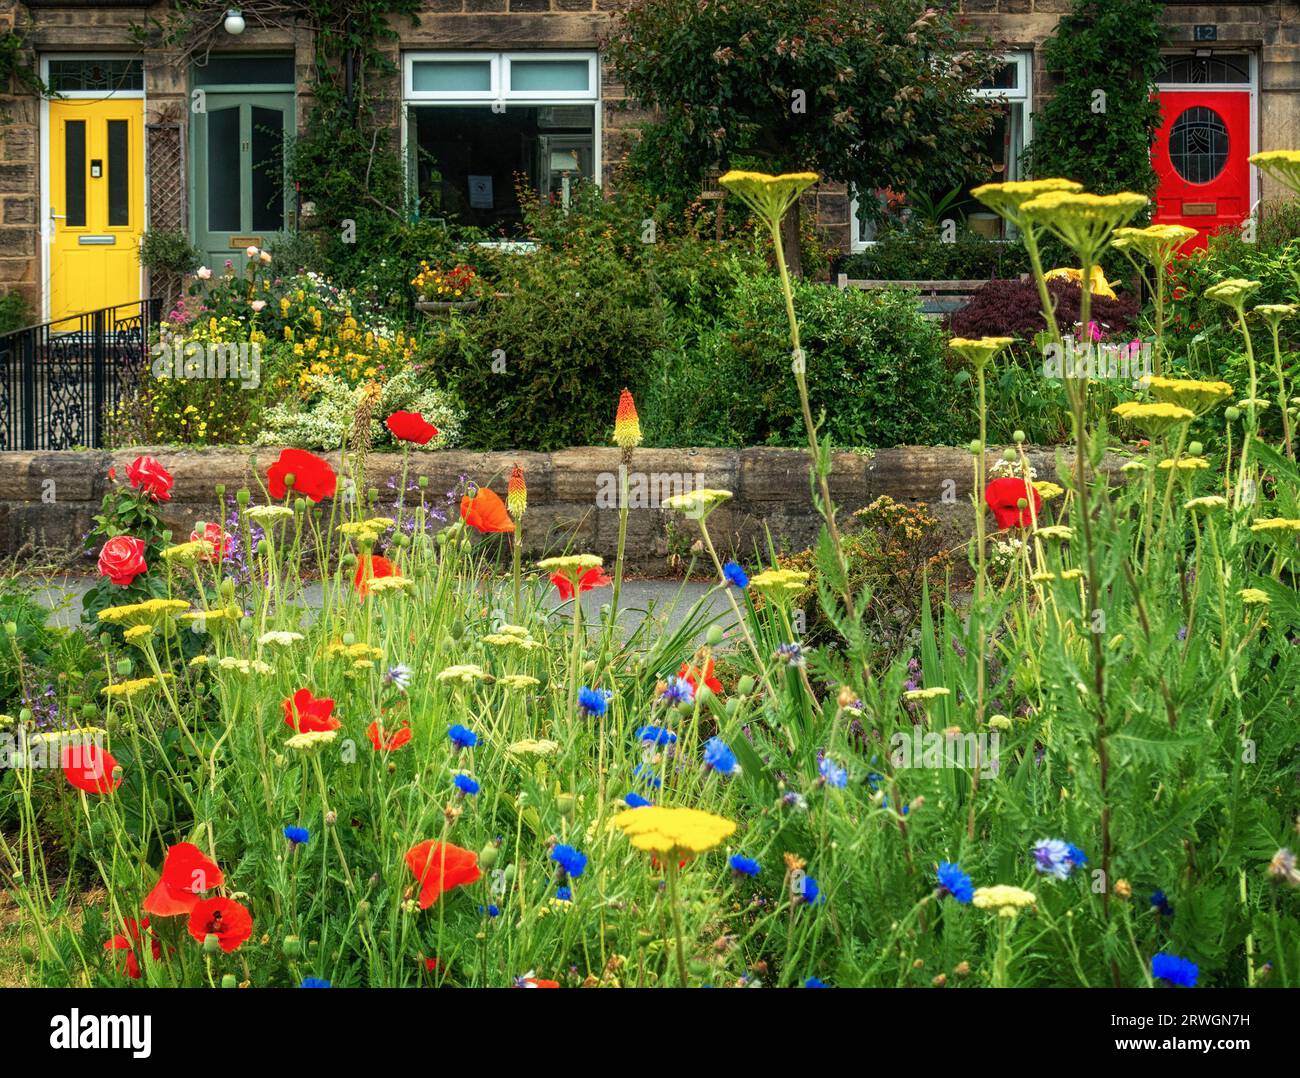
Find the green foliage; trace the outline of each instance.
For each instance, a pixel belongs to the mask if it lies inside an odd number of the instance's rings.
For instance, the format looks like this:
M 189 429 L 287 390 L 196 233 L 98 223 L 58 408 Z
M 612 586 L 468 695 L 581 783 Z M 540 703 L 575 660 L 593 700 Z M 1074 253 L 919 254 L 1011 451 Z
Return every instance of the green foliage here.
M 190 274 L 200 266 L 201 254 L 182 230 L 150 230 L 144 233 L 139 250 L 139 258 L 142 265 L 153 273 Z
M 937 229 L 926 225 L 884 229 L 874 243 L 864 251 L 845 257 L 838 268 L 852 279 L 883 280 L 980 280 L 988 278 L 1012 278 L 1028 272 L 1030 267 L 1024 247 L 1019 242 L 993 240 L 967 230 L 958 231 L 954 242 L 943 242 Z
M 23 294 L 16 289 L 10 289 L 0 293 L 0 335 L 28 326 L 34 319 L 34 314 L 30 309 Z
M 1150 148 L 1159 125 L 1160 107 L 1151 90 L 1161 67 L 1160 48 L 1163 36 L 1159 21 L 1162 5 L 1152 0 L 1076 0 L 1070 13 L 1062 17 L 1044 50 L 1045 64 L 1056 80 L 1052 96 L 1034 119 L 1034 135 L 1025 155 L 1028 172 L 1035 177 L 1061 176 L 1081 182 L 1087 190 L 1100 194 L 1127 190 L 1150 194 L 1155 191 L 1156 177 L 1150 162 Z
M 674 344 L 659 353 L 639 389 L 647 437 L 659 445 L 796 445 L 802 442 L 802 415 L 796 388 L 790 376 L 790 350 L 784 303 L 776 277 L 739 275 L 722 317 L 705 329 L 668 321 Z M 924 317 L 910 292 L 841 290 L 826 285 L 803 283 L 796 290 L 814 416 L 826 409 L 829 438 L 837 445 L 876 447 L 930 442 L 941 434 L 938 418 L 947 377 L 943 369 L 944 339 L 938 324 Z

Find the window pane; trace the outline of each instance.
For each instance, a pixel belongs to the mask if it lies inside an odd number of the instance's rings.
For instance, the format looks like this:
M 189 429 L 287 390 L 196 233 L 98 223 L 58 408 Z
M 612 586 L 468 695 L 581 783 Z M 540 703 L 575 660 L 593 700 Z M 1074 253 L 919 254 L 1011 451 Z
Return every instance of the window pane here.
M 284 200 L 282 155 L 284 119 L 282 111 L 254 106 L 252 110 L 252 228 L 256 231 L 279 231 L 284 227 Z
M 576 60 L 513 60 L 510 65 L 511 92 L 525 91 L 585 92 L 590 89 L 590 67 L 586 59 Z
M 194 64 L 193 81 L 196 86 L 216 86 L 270 84 L 293 84 L 295 80 L 293 56 L 212 56 L 205 65 Z
M 522 175 L 535 193 L 561 201 L 579 181 L 593 178 L 594 110 L 590 105 L 559 108 L 510 105 L 504 114 L 493 113 L 488 106 L 414 107 L 409 111 L 416 148 L 416 184 L 422 214 L 485 228 L 496 235 L 509 236 L 517 233 L 522 217 L 515 186 L 516 176 Z
M 1001 66 L 992 77 L 981 82 L 980 89 L 988 90 L 993 89 L 1014 90 L 1019 88 L 1019 79 L 1020 65 L 1016 63 L 1008 63 Z
M 84 120 L 70 120 L 65 122 L 65 201 L 66 227 L 86 227 L 86 137 Z
M 109 120 L 107 133 L 108 173 L 108 226 L 129 226 L 129 193 L 130 187 L 129 164 L 129 122 L 125 120 Z
M 137 59 L 88 59 L 84 60 L 50 60 L 49 65 L 49 84 L 51 89 L 58 92 L 95 91 L 143 91 L 143 79 L 141 61 Z
M 412 66 L 412 89 L 416 91 L 461 92 L 488 92 L 492 91 L 491 76 L 491 63 L 487 60 L 467 60 L 463 61 L 415 61 Z
M 235 106 L 211 111 L 207 115 L 207 133 L 206 162 L 208 193 L 208 229 L 215 232 L 238 232 L 241 227 L 240 198 L 240 183 L 241 163 L 240 152 L 239 107 Z
M 1164 67 L 1157 79 L 1157 83 L 1192 84 L 1202 84 L 1206 83 L 1247 84 L 1250 80 L 1248 56 L 1243 54 L 1218 54 L 1202 58 L 1194 55 L 1171 55 L 1163 57 Z

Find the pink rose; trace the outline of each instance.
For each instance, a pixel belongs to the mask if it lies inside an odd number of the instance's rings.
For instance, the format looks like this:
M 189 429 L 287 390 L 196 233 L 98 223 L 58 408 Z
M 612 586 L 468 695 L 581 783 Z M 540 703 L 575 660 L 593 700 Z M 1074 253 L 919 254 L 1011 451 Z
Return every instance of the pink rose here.
M 253 300 L 250 304 L 254 312 L 261 312 L 266 306 L 266 301 L 262 300 Z
M 215 564 L 219 563 L 224 555 L 230 552 L 233 545 L 233 537 L 226 533 L 220 524 L 210 522 L 205 524 L 203 533 L 191 530 L 190 542 L 204 540 L 212 546 L 212 554 L 202 559 Z
M 142 540 L 129 536 L 121 535 L 109 539 L 102 548 L 98 560 L 98 567 L 100 575 L 108 577 L 112 583 L 124 587 L 129 585 L 139 576 L 145 573 L 148 567 L 144 557 L 145 544 Z
M 197 277 L 202 280 L 209 280 L 212 276 L 212 270 L 205 266 L 200 266 L 196 273 Z

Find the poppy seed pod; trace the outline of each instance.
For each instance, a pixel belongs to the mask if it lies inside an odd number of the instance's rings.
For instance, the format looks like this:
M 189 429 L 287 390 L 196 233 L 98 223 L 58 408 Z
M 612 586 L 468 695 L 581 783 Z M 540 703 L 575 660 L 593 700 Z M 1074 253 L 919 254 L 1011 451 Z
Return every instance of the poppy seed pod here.
M 715 647 L 721 644 L 724 636 L 722 628 L 716 624 L 709 626 L 706 637 L 707 642 L 711 647 Z
M 1017 459 L 1017 455 L 1015 449 L 1008 447 L 1002 452 L 1002 459 L 1008 463 L 1012 463 Z
M 285 937 L 282 944 L 282 948 L 284 955 L 288 958 L 300 958 L 303 952 L 300 936 L 290 935 Z
M 237 988 L 238 984 L 237 979 L 234 974 L 223 974 L 221 981 L 221 987 L 224 989 L 232 989 Z
M 1241 413 L 1239 409 L 1235 406 L 1229 406 L 1224 411 L 1225 419 L 1229 422 L 1235 422 L 1240 419 Z
M 557 796 L 557 807 L 562 815 L 568 817 L 572 817 L 576 806 L 576 801 L 572 794 L 566 793 L 562 793 Z
M 421 489 L 427 489 L 429 485 L 429 480 L 428 476 L 422 475 L 417 478 L 417 486 Z
M 5 632 L 10 637 L 15 637 L 18 632 L 18 627 L 16 623 L 12 621 L 7 621 L 5 624 Z
M 245 508 L 249 505 L 251 498 L 250 490 L 245 489 L 240 489 L 236 494 L 236 503 L 241 508 Z
M 499 857 L 499 848 L 493 843 L 489 843 L 480 850 L 478 856 L 479 864 L 481 868 L 490 870 L 494 867 Z
M 133 669 L 132 661 L 128 658 L 123 658 L 116 663 L 116 671 L 119 677 L 129 677 Z
M 34 716 L 32 709 L 24 707 L 19 712 L 19 722 L 25 726 L 33 722 Z
M 749 675 L 744 675 L 737 684 L 737 692 L 742 695 L 747 695 L 753 692 L 755 685 L 755 679 Z
M 208 933 L 204 938 L 202 943 L 203 951 L 206 955 L 213 955 L 221 953 L 221 946 L 219 937 L 212 933 Z
M 214 489 L 216 494 L 219 498 L 224 497 L 226 489 L 224 482 L 216 484 Z
M 1203 452 L 1203 444 L 1198 441 L 1194 441 L 1189 443 L 1187 448 L 1188 452 L 1191 456 L 1200 456 Z

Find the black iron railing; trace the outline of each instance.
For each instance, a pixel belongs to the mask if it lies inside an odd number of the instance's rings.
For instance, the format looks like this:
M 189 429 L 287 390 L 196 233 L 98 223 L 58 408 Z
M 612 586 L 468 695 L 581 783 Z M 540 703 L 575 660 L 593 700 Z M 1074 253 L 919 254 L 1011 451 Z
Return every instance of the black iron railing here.
M 153 298 L 138 302 L 101 309 L 30 327 L 0 336 L 0 450 L 62 449 L 77 446 L 102 446 L 106 413 L 117 405 L 148 367 L 150 327 L 158 322 L 160 303 Z

